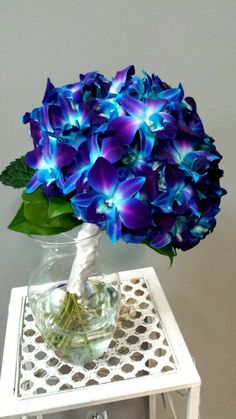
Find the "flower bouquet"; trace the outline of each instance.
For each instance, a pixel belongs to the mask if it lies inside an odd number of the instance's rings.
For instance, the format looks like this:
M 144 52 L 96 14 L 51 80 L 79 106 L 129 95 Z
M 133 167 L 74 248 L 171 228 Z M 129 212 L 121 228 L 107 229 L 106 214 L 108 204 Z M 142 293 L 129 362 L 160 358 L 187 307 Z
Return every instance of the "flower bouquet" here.
M 84 341 L 89 345 L 89 326 L 84 319 L 86 310 L 80 301 L 81 289 L 77 286 L 79 277 L 83 281 L 88 278 L 88 273 L 95 257 L 97 243 L 96 238 L 97 230 L 105 230 L 113 244 L 121 239 L 128 243 L 141 243 L 170 258 L 171 264 L 178 249 L 187 250 L 195 246 L 214 229 L 221 198 L 225 191 L 218 183 L 224 172 L 219 168 L 221 156 L 215 147 L 213 139 L 206 134 L 193 98 L 185 97 L 182 85 L 172 88 L 155 75 L 150 76 L 145 72 L 138 78 L 132 65 L 117 73 L 111 81 L 98 72 L 91 72 L 80 76 L 79 82 L 56 87 L 48 80 L 41 106 L 24 115 L 23 123 L 29 125 L 34 148 L 23 157 L 17 159 L 4 170 L 0 178 L 2 183 L 18 188 L 24 187 L 21 207 L 9 226 L 12 230 L 32 235 L 54 235 L 66 232 L 81 224 L 78 238 L 87 239 L 86 245 L 77 243 L 76 253 L 63 298 L 60 293 L 61 306 L 53 322 L 58 325 L 62 316 L 64 324 L 73 329 L 77 320 L 82 329 Z M 53 348 L 71 344 L 69 340 L 58 333 L 51 333 L 48 340 Z M 100 288 L 107 289 L 102 281 L 95 285 Z M 109 294 L 114 296 L 110 287 Z

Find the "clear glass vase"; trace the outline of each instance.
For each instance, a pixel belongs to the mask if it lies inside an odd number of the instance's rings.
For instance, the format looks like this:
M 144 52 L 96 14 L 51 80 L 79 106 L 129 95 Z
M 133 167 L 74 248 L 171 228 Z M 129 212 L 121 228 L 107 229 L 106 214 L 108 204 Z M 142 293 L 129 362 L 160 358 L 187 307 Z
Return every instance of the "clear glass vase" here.
M 86 271 L 86 275 L 83 279 L 77 278 L 76 292 L 73 291 L 68 283 L 72 270 L 78 257 L 81 241 L 73 238 L 74 230 L 70 233 L 64 233 L 57 236 L 48 236 L 44 238 L 36 238 L 43 252 L 43 261 L 33 273 L 30 279 L 28 289 L 29 302 L 36 324 L 48 346 L 63 360 L 80 365 L 99 357 L 107 350 L 116 327 L 120 305 L 120 285 L 118 273 L 113 272 L 113 267 L 102 256 L 99 246 L 100 233 L 96 233 L 93 237 L 93 243 L 95 243 L 95 252 L 96 256 Z M 90 237 L 83 239 L 83 249 L 89 243 Z

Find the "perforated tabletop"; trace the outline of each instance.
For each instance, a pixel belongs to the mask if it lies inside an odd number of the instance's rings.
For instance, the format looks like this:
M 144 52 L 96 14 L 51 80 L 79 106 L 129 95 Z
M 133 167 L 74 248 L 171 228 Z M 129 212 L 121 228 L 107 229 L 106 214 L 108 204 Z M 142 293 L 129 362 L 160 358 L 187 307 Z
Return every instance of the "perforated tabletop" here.
M 95 404 L 161 392 L 167 390 L 186 388 L 195 384 L 199 385 L 200 379 L 178 328 L 155 273 L 152 268 L 121 272 L 122 307 L 116 331 L 107 352 L 101 358 L 80 367 L 61 361 L 45 344 L 33 320 L 26 293 L 26 287 L 22 287 L 13 289 L 10 303 L 1 381 L 0 395 L 3 406 L 0 411 L 3 416 L 11 416 L 43 413 Z

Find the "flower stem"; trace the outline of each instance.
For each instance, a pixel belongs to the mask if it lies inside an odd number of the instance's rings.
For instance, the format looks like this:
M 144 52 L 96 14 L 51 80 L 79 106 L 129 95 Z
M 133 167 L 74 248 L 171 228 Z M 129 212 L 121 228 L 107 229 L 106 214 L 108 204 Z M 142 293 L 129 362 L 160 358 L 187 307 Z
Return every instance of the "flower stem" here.
M 64 352 L 65 349 L 69 350 L 73 339 L 73 333 L 75 336 L 76 332 L 72 330 L 73 324 L 78 324 L 82 331 L 84 343 L 89 352 L 92 357 L 93 353 L 87 334 L 86 315 L 85 310 L 82 306 L 78 299 L 79 298 L 76 294 L 72 294 L 66 291 L 61 311 L 57 315 L 52 318 L 53 324 L 58 330 L 54 332 L 48 336 L 47 340 L 50 346 Z M 61 331 L 58 329 L 63 329 Z
M 91 355 L 93 355 L 93 352 L 86 332 L 86 326 L 83 317 L 84 313 L 77 301 L 78 296 L 77 298 L 76 294 L 72 294 L 72 299 L 73 297 L 74 304 L 78 318 L 79 318 L 80 325 L 82 326 L 83 336 L 84 341 Z

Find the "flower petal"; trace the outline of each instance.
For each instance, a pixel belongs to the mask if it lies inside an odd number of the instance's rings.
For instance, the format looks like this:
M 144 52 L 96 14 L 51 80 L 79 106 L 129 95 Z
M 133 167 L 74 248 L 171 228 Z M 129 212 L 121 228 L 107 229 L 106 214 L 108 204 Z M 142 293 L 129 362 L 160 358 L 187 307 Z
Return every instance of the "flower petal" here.
M 87 208 L 83 207 L 84 208 L 80 207 L 81 208 L 81 212 L 87 222 L 95 224 L 102 224 L 105 228 L 105 223 L 107 218 L 107 214 L 103 212 L 102 213 L 98 212 L 98 210 L 100 203 L 99 201 L 93 200 L 93 202 Z
M 53 84 L 51 82 L 49 77 L 47 80 L 46 88 L 43 100 L 42 101 L 43 104 L 47 103 L 48 100 L 53 90 L 56 90 Z
M 54 130 L 60 129 L 62 130 L 65 123 L 65 119 L 64 115 L 63 108 L 57 105 L 50 105 L 49 108 L 49 114 L 51 125 Z
M 95 133 L 94 136 L 93 134 L 89 140 L 90 156 L 90 160 L 93 165 L 97 159 L 97 158 L 101 156 L 101 151 L 99 147 L 97 139 L 97 135 Z
M 165 246 L 171 242 L 171 235 L 167 233 L 161 234 L 160 232 L 152 241 L 150 244 L 155 247 L 157 248 L 161 248 Z
M 160 98 L 165 99 L 169 101 L 182 101 L 183 97 L 183 89 L 181 84 L 179 87 L 180 88 L 170 88 L 159 93 L 158 96 Z
M 33 138 L 35 146 L 36 146 L 40 143 L 39 142 L 43 137 L 41 130 L 40 124 L 36 121 L 32 120 L 30 120 L 30 133 L 32 138 Z
M 166 105 L 167 101 L 163 99 L 159 100 L 153 99 L 146 99 L 145 102 L 146 113 L 147 117 L 148 117 L 153 114 L 159 113 L 163 108 Z
M 27 193 L 31 193 L 37 189 L 43 182 L 40 179 L 39 181 L 38 172 L 36 172 L 28 183 L 26 187 L 26 191 Z
M 111 217 L 107 218 L 106 227 L 107 232 L 109 237 L 112 242 L 112 243 L 116 243 L 121 237 L 122 226 L 121 221 L 118 214 L 117 210 L 115 210 Z
M 53 132 L 53 130 L 51 126 L 49 115 L 49 107 L 48 105 L 44 105 L 40 108 L 38 109 L 39 113 L 38 111 L 39 118 L 39 122 L 45 130 L 49 132 Z
M 124 154 L 124 147 L 120 144 L 119 144 L 111 138 L 104 138 L 102 142 L 101 152 L 103 157 L 111 163 L 115 163 L 116 162 L 122 158 Z
M 173 211 L 172 207 L 174 200 L 174 191 L 168 191 L 162 193 L 153 201 L 153 205 L 157 207 L 163 211 L 165 213 L 170 213 Z
M 122 144 L 126 145 L 131 143 L 135 135 L 141 124 L 141 123 L 138 119 L 130 117 L 131 116 L 123 116 L 113 119 L 111 122 L 108 126 L 107 130 L 110 131 L 114 139 L 121 144 Z
M 22 119 L 23 124 L 26 124 L 30 122 L 31 118 L 31 114 L 28 112 L 27 112 L 22 116 L 21 120 Z
M 30 167 L 36 169 L 40 168 L 40 165 L 43 159 L 42 154 L 42 147 L 40 146 L 36 148 L 34 148 L 36 149 L 27 153 L 26 152 L 25 158 L 26 164 Z
M 94 199 L 98 199 L 102 196 L 101 195 L 99 196 L 96 191 L 92 190 L 91 191 L 79 194 L 71 198 L 71 203 L 72 201 L 73 205 L 81 207 L 87 207 L 91 204 Z
M 172 214 L 154 213 L 153 218 L 153 220 L 155 224 L 157 227 L 158 231 L 162 233 L 166 233 L 170 231 L 174 224 L 176 220 L 176 215 Z
M 118 99 L 118 102 L 128 114 L 136 118 L 144 119 L 145 117 L 145 107 L 144 103 L 138 100 L 131 96 L 126 95 Z
M 125 85 L 126 81 L 130 79 L 135 72 L 135 69 L 133 65 L 131 65 L 122 70 L 117 72 L 113 80 L 110 88 L 109 93 L 114 94 L 118 94 L 124 85 Z
M 146 126 L 143 131 L 142 131 L 140 135 L 141 149 L 141 154 L 143 159 L 145 160 L 151 154 L 155 141 L 155 134 L 154 136 Z
M 141 188 L 145 182 L 145 177 L 140 176 L 130 179 L 129 179 L 119 184 L 115 193 L 115 197 L 117 200 L 121 200 L 130 198 L 138 192 Z
M 100 192 L 108 196 L 112 195 L 117 185 L 118 181 L 118 175 L 117 171 L 107 160 L 100 156 L 96 161 L 93 166 L 89 172 L 88 179 L 89 184 L 98 192 Z
M 60 143 L 56 145 L 56 147 L 54 155 L 55 167 L 60 168 L 61 168 L 70 164 L 76 155 L 76 150 L 72 147 L 64 144 L 60 144 Z
M 76 189 L 76 184 L 80 178 L 82 173 L 82 170 L 77 170 L 71 175 L 70 175 L 64 183 L 63 186 L 63 193 L 66 195 L 70 193 L 71 192 Z
M 151 214 L 150 212 L 144 204 L 140 201 L 136 199 L 132 199 L 126 200 L 121 202 L 117 205 L 116 206 L 120 214 L 120 217 L 122 222 L 125 226 L 126 227 L 132 229 L 140 228 L 148 226 L 151 222 Z

